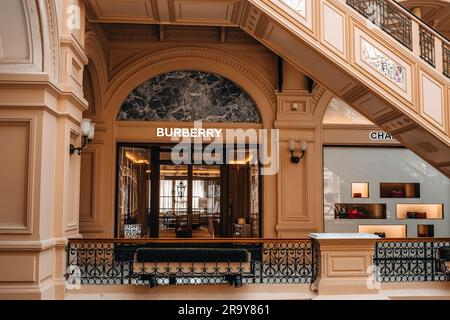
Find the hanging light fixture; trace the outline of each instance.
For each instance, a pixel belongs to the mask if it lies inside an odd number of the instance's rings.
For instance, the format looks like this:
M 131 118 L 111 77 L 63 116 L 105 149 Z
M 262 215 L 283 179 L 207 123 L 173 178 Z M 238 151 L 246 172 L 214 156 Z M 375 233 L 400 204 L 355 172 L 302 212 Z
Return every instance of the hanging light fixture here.
M 183 182 L 184 181 L 180 181 L 177 185 L 177 194 L 180 199 L 182 199 L 184 197 L 186 186 Z
M 94 137 L 95 131 L 95 123 L 91 123 L 91 119 L 82 119 L 81 124 L 81 131 L 83 143 L 80 147 L 76 147 L 72 144 L 70 144 L 70 154 L 74 154 L 76 150 L 77 151 L 79 156 L 80 154 L 81 156 L 81 151 L 86 150 L 90 145 Z

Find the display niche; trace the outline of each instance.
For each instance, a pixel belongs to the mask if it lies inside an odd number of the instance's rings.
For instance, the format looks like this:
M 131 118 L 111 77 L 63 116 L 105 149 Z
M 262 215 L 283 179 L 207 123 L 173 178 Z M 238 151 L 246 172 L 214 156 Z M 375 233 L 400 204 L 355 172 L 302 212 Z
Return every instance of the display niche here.
M 380 183 L 380 198 L 420 198 L 420 183 Z
M 396 207 L 397 219 L 444 219 L 443 212 L 443 204 L 397 204 Z
M 369 183 L 363 182 L 361 183 L 352 183 L 352 198 L 369 198 Z
M 434 237 L 434 225 L 427 225 L 419 224 L 417 227 L 417 236 L 420 238 L 430 238 Z
M 358 228 L 358 233 L 376 234 L 377 235 L 381 238 L 407 238 L 407 229 L 406 225 L 359 225 Z
M 386 219 L 386 204 L 368 204 L 340 203 L 335 205 L 335 218 L 338 219 Z

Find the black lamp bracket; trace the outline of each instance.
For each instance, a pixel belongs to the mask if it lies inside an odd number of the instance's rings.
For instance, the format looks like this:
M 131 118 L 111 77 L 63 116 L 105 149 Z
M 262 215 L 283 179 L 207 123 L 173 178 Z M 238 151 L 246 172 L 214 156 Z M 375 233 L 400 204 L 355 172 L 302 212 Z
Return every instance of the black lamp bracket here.
M 302 159 L 304 158 L 306 151 L 301 151 L 301 155 L 297 156 L 294 153 L 294 151 L 290 151 L 291 153 L 291 157 L 290 159 L 291 163 L 295 164 L 299 164 Z
M 81 146 L 80 147 L 76 147 L 72 144 L 70 144 L 70 153 L 71 155 L 75 153 L 76 151 L 80 156 L 82 151 L 87 149 L 91 144 L 92 140 L 87 138 L 88 137 L 83 137 L 83 142 Z

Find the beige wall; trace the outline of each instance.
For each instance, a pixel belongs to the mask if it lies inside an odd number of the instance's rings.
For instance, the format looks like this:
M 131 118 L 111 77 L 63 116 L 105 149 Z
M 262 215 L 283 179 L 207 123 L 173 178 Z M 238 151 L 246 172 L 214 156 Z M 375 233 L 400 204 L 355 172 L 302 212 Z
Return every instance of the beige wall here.
M 83 52 L 83 29 L 73 32 L 65 28 L 66 13 L 63 9 L 70 3 L 80 5 L 82 15 L 84 9 L 79 0 L 57 2 L 24 0 L 20 1 L 2 1 L 0 5 L 0 45 L 1 49 L 0 60 L 0 180 L 0 267 L 2 271 L 0 278 L 0 299 L 28 298 L 33 299 L 48 299 L 64 297 L 65 249 L 66 238 L 79 235 L 78 224 L 79 158 L 69 156 L 69 142 L 79 144 L 79 124 L 87 103 L 83 97 L 80 76 L 80 72 L 87 60 Z

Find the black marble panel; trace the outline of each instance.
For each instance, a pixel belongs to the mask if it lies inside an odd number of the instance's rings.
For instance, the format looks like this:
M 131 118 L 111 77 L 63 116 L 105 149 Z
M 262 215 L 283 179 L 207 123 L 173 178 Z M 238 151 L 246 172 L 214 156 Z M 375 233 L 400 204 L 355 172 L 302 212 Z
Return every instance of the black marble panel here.
M 205 122 L 236 122 L 259 123 L 260 118 L 256 104 L 243 89 L 231 81 L 217 74 L 193 71 L 177 71 L 160 75 L 144 83 L 133 91 L 125 100 L 116 120 L 127 121 L 195 121 L 201 120 Z

